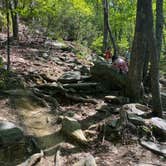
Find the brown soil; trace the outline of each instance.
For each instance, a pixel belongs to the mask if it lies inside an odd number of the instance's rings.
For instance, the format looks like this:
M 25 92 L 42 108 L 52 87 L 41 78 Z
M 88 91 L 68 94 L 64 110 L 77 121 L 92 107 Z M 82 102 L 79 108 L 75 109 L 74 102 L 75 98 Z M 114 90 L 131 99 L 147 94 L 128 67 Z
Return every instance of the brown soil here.
M 13 122 L 21 126 L 27 134 L 37 136 L 40 147 L 45 151 L 46 156 L 37 163 L 38 166 L 53 166 L 58 145 L 60 146 L 62 166 L 71 166 L 77 161 L 90 153 L 95 157 L 97 165 L 102 166 L 154 166 L 152 165 L 161 166 L 166 164 L 163 158 L 140 146 L 137 141 L 128 141 L 127 145 L 122 144 L 118 139 L 116 144 L 106 140 L 101 132 L 101 127 L 108 118 L 113 119 L 119 115 L 113 115 L 107 110 L 102 110 L 98 111 L 103 104 L 108 105 L 103 100 L 104 95 L 99 97 L 93 97 L 97 99 L 98 104 L 82 103 L 73 103 L 62 101 L 61 110 L 63 115 L 73 111 L 74 115 L 74 118 L 80 122 L 84 131 L 89 130 L 92 132 L 85 132 L 87 137 L 91 142 L 90 147 L 81 146 L 74 142 L 62 136 L 59 132 L 61 126 L 58 122 L 58 118 L 56 114 L 52 114 L 47 108 L 35 105 L 32 101 L 27 101 L 27 99 L 20 99 L 10 100 L 10 98 L 0 100 L 0 120 L 3 119 Z M 47 48 L 44 49 L 40 44 L 35 48 L 24 43 L 24 47 L 15 45 L 11 46 L 11 67 L 13 71 L 22 76 L 23 76 L 27 86 L 30 86 L 36 84 L 41 84 L 45 81 L 38 78 L 35 80 L 31 80 L 30 74 L 35 73 L 40 74 L 44 74 L 56 81 L 64 72 L 71 70 L 78 65 L 73 65 L 65 61 L 53 61 L 48 58 L 45 59 L 41 57 L 41 50 L 45 51 Z M 57 58 L 78 59 L 72 52 L 53 49 L 48 52 L 50 58 L 51 57 Z M 6 54 L 5 49 L 1 49 L 0 54 L 5 58 Z M 87 65 L 89 62 L 81 60 L 77 60 L 81 63 Z

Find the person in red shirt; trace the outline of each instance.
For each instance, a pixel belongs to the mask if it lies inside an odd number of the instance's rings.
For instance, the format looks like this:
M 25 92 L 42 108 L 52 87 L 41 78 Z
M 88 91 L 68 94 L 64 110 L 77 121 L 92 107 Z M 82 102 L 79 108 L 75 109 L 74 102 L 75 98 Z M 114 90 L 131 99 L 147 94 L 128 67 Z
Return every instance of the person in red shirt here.
M 112 56 L 111 49 L 109 46 L 105 52 L 104 57 L 106 60 L 107 61 L 111 60 Z

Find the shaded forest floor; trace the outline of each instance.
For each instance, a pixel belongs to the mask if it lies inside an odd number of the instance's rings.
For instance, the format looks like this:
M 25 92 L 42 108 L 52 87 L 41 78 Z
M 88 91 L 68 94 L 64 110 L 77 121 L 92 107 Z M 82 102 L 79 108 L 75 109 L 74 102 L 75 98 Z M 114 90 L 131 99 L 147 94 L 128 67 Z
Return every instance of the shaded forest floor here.
M 7 120 L 16 124 L 22 127 L 26 135 L 32 135 L 37 138 L 37 142 L 39 147 L 44 150 L 45 155 L 36 165 L 45 166 L 43 165 L 54 166 L 57 150 L 60 146 L 61 153 L 60 158 L 63 166 L 70 166 L 80 159 L 91 154 L 93 155 L 96 161 L 97 165 L 102 166 L 131 166 L 135 165 L 140 166 L 165 165 L 165 162 L 163 158 L 142 147 L 134 136 L 129 137 L 129 138 L 125 144 L 121 138 L 114 138 L 111 142 L 106 133 L 103 133 L 103 127 L 105 123 L 119 117 L 118 113 L 111 110 L 116 110 L 122 106 L 121 104 L 112 104 L 105 102 L 104 97 L 107 95 L 112 95 L 117 92 L 107 93 L 95 92 L 92 94 L 81 94 L 85 98 L 91 98 L 95 100 L 97 104 L 91 103 L 73 101 L 69 99 L 58 96 L 56 98 L 60 105 L 57 111 L 50 111 L 49 107 L 42 106 L 30 98 L 13 96 L 15 97 L 2 98 L 0 101 L 0 120 Z M 88 59 L 92 58 L 89 56 L 84 59 L 79 59 L 73 50 L 75 46 L 70 42 L 66 42 L 67 47 L 56 46 L 51 43 L 44 45 L 44 41 L 39 39 L 35 39 L 30 42 L 24 39 L 19 45 L 12 43 L 11 48 L 11 67 L 13 71 L 24 85 L 24 87 L 31 87 L 38 86 L 52 82 L 57 82 L 58 78 L 64 73 L 70 71 L 80 71 L 84 65 L 88 70 L 92 63 Z M 91 142 L 89 146 L 80 145 L 80 144 L 62 135 L 60 131 L 61 126 L 61 122 L 59 122 L 59 116 L 63 115 L 71 116 L 80 123 L 86 136 Z M 5 59 L 6 55 L 6 51 L 4 47 L 0 52 L 0 53 Z

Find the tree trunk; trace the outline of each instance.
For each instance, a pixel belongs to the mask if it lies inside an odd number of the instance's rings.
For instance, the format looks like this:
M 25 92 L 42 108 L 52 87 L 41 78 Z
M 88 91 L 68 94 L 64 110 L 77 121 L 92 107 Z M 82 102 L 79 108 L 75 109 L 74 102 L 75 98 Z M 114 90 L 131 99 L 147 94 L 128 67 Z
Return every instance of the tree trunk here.
M 147 44 L 146 35 L 146 17 L 147 13 L 146 9 L 147 1 L 143 0 L 138 0 L 137 3 L 137 8 L 136 23 L 134 39 L 132 49 L 132 53 L 130 66 L 128 76 L 128 82 L 130 82 L 126 85 L 128 85 L 127 92 L 126 92 L 129 97 L 135 101 L 137 101 L 142 97 L 141 92 L 141 87 L 143 79 L 143 70 L 145 57 L 145 53 Z
M 18 14 L 15 10 L 17 9 L 18 1 L 19 0 L 14 0 L 10 2 L 10 9 L 12 21 L 13 38 L 17 40 L 18 40 L 18 32 L 19 28 L 18 23 Z
M 156 0 L 156 35 L 157 51 L 160 58 L 160 54 L 162 45 L 162 41 L 163 27 L 164 22 L 163 11 L 163 0 Z
M 118 55 L 117 54 L 117 50 L 116 46 L 112 33 L 108 20 L 107 22 L 108 30 L 110 38 L 112 42 L 114 50 L 114 56 Z
M 145 52 L 145 58 L 143 72 L 143 82 L 145 82 L 148 72 L 148 69 L 150 58 L 148 47 L 148 45 Z
M 104 32 L 103 45 L 104 47 L 102 48 L 107 48 L 104 46 L 107 46 L 108 42 L 108 34 L 109 32 L 109 36 L 113 45 L 114 53 L 115 57 L 117 53 L 117 50 L 114 38 L 113 37 L 113 36 L 110 25 L 109 24 L 109 7 L 108 2 L 107 0 L 103 0 L 104 15 Z
M 10 69 L 10 26 L 9 11 L 9 1 L 7 0 L 5 1 L 6 5 L 5 3 L 6 7 L 6 12 L 7 26 L 7 71 L 11 70 Z
M 107 48 L 108 44 L 108 30 L 107 25 L 108 15 L 108 11 L 107 13 L 108 9 L 108 5 L 106 0 L 103 0 L 103 4 L 104 14 L 104 29 L 103 44 L 103 50 L 104 52 Z
M 151 79 L 152 101 L 153 113 L 157 116 L 162 117 L 162 107 L 160 94 L 159 83 L 159 58 L 158 51 L 156 50 L 160 49 L 157 47 L 154 35 L 153 22 L 152 4 L 152 0 L 148 0 L 147 3 L 147 12 L 148 16 L 147 21 L 147 33 L 148 37 L 147 38 L 148 40 L 149 52 L 151 56 L 150 58 L 151 66 Z

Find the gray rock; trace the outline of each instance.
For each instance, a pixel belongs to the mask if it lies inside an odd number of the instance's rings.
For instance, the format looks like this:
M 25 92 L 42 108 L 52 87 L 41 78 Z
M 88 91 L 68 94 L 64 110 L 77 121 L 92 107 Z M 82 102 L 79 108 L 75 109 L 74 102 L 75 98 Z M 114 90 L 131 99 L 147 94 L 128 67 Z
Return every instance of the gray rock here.
M 104 100 L 105 98 L 105 102 L 106 101 L 113 104 L 119 104 L 128 103 L 129 102 L 129 98 L 121 96 L 116 97 L 118 96 L 105 96 Z
M 84 74 L 89 74 L 90 73 L 90 69 L 86 66 L 82 66 L 80 69 L 81 74 L 86 75 Z
M 123 105 L 122 109 L 128 113 L 126 114 L 132 114 L 145 117 L 147 114 L 151 112 L 150 108 L 144 105 L 137 103 L 133 103 L 131 104 L 127 104 Z
M 65 44 L 61 42 L 48 40 L 45 42 L 45 46 L 50 47 L 56 48 L 57 49 L 61 49 L 69 47 Z
M 163 145 L 149 141 L 147 141 L 141 140 L 140 143 L 141 145 L 154 152 L 166 157 L 166 145 Z
M 45 52 L 42 54 L 43 59 L 44 57 L 46 60 L 49 56 L 49 54 Z
M 133 114 L 129 114 L 128 117 L 129 121 L 135 125 L 144 125 L 145 124 L 145 120 L 143 118 Z
M 153 132 L 155 136 L 160 138 L 161 139 L 165 141 L 166 139 L 166 120 L 156 117 L 150 119 L 150 123 L 152 124 L 153 128 Z
M 118 73 L 116 70 L 111 67 L 113 66 L 100 58 L 99 60 L 95 61 L 93 66 L 90 69 L 90 74 L 92 75 L 92 79 L 95 81 L 100 82 L 106 89 L 113 90 L 124 88 L 126 86 L 127 76 L 128 75 Z
M 97 165 L 93 156 L 91 155 L 88 156 L 82 159 L 73 165 L 74 166 L 97 166 Z
M 81 131 L 81 126 L 79 122 L 76 120 L 72 118 L 65 116 L 62 121 L 62 132 L 68 136 L 71 137 L 77 141 L 84 143 L 88 142 L 87 141 L 87 140 L 82 130 Z
M 6 145 L 14 143 L 16 143 L 16 142 L 21 140 L 24 136 L 22 130 L 14 125 L 13 123 L 5 121 L 0 121 L 0 145 Z
M 80 72 L 76 71 L 70 71 L 72 72 L 67 72 L 62 75 L 58 80 L 59 82 L 64 83 L 74 83 L 80 80 L 81 78 L 81 76 Z

